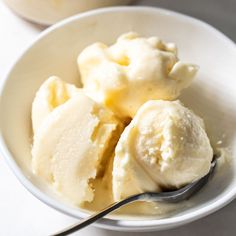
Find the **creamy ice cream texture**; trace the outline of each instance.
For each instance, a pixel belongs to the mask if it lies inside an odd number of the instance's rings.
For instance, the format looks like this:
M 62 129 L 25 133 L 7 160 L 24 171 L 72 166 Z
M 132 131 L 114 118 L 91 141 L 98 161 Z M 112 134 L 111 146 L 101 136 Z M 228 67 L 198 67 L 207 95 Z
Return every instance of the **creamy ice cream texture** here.
M 32 105 L 32 123 L 34 134 L 40 126 L 42 122 L 51 112 L 53 110 L 64 103 L 72 97 L 78 94 L 78 92 L 82 89 L 80 89 L 73 85 L 68 83 L 66 83 L 56 76 L 52 76 L 44 82 L 41 86 L 37 92 Z
M 118 38 L 117 42 L 109 47 L 101 43 L 96 43 L 84 49 L 78 58 L 78 63 L 84 88 L 78 88 L 61 80 L 54 75 L 44 82 L 36 94 L 32 107 L 32 121 L 34 136 L 32 151 L 32 167 L 35 174 L 52 186 L 73 204 L 86 207 L 91 210 L 97 210 L 103 208 L 109 203 L 120 200 L 134 194 L 149 191 L 160 191 L 164 188 L 177 188 L 203 177 L 209 170 L 213 152 L 202 120 L 178 101 L 164 101 L 176 99 L 184 88 L 188 87 L 197 71 L 197 66 L 180 61 L 177 56 L 177 50 L 174 44 L 163 42 L 156 37 L 143 38 L 134 33 L 127 33 Z M 152 204 L 142 203 L 141 212 L 155 208 Z M 128 118 L 133 118 L 130 124 L 124 123 Z M 127 126 L 122 134 L 125 124 Z
M 132 121 L 125 129 L 120 138 L 116 147 L 113 168 L 113 187 L 114 199 L 118 201 L 130 195 L 147 191 L 158 191 L 162 188 L 178 188 L 184 185 L 192 182 L 202 177 L 208 173 L 213 155 L 213 151 L 204 128 L 203 120 L 197 116 L 191 111 L 183 106 L 179 101 L 167 101 L 158 100 L 147 102 L 141 107 Z
M 181 90 L 189 86 L 198 69 L 196 65 L 183 62 L 177 58 L 177 49 L 175 45 L 171 43 L 164 43 L 159 38 L 155 37 L 144 38 L 140 37 L 135 33 L 131 32 L 120 36 L 115 44 L 108 46 L 102 43 L 95 43 L 85 48 L 79 56 L 77 61 L 81 76 L 82 81 L 84 88 L 90 95 L 93 99 L 102 103 L 106 106 L 111 109 L 118 115 L 122 117 L 134 117 L 140 106 L 149 100 L 154 99 L 175 100 L 179 95 Z
M 112 154 L 114 146 L 122 129 L 122 124 L 114 116 L 111 112 L 101 106 L 85 95 L 82 91 L 63 82 L 56 78 L 51 78 L 42 85 L 37 94 L 33 104 L 35 114 L 36 116 L 36 112 L 45 111 L 40 122 L 34 120 L 34 115 L 32 118 L 36 125 L 37 129 L 34 136 L 34 140 L 32 150 L 32 163 L 33 171 L 45 181 L 53 186 L 60 192 L 71 202 L 76 205 L 79 205 L 85 201 L 93 201 L 94 189 L 90 182 L 104 171 L 102 167 L 108 160 Z M 52 84 L 53 89 L 50 89 Z

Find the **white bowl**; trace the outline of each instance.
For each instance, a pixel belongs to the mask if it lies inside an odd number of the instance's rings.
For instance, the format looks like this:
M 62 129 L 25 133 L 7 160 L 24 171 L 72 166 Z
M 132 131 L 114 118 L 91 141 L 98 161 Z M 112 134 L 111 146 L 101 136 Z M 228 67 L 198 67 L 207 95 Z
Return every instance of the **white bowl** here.
M 72 17 L 53 26 L 42 33 L 38 38 L 19 58 L 6 78 L 2 81 L 0 107 L 0 129 L 1 133 L 0 147 L 3 155 L 16 176 L 27 189 L 38 198 L 50 206 L 68 215 L 80 218 L 88 214 L 78 209 L 74 208 L 63 202 L 35 178 L 30 169 L 30 162 L 31 136 L 32 138 L 30 115 L 31 104 L 36 91 L 42 82 L 51 75 L 57 75 L 66 81 L 78 84 L 79 79 L 76 61 L 77 54 L 86 46 L 96 41 L 111 43 L 122 33 L 133 30 L 145 36 L 156 35 L 164 40 L 176 42 L 179 48 L 179 55 L 181 59 L 200 65 L 200 72 L 191 87 L 185 90 L 181 97 L 182 101 L 205 119 L 209 135 L 213 145 L 223 138 L 223 144 L 231 148 L 232 156 L 236 156 L 236 82 L 235 78 L 236 58 L 236 48 L 234 43 L 214 28 L 196 19 L 166 10 L 146 7 L 118 7 L 92 11 Z M 103 228 L 128 231 L 146 231 L 166 229 L 181 225 L 212 213 L 234 199 L 236 192 L 236 161 L 232 159 L 230 163 L 218 169 L 214 177 L 201 192 L 189 200 L 189 204 L 166 218 L 149 220 L 125 219 L 114 219 L 108 218 L 100 220 L 96 225 Z

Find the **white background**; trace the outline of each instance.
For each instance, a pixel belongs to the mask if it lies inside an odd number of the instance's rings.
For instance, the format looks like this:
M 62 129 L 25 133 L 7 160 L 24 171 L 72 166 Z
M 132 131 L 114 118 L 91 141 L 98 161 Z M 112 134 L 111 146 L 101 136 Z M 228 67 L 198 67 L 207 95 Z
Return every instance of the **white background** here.
M 6 236 L 17 235 L 21 236 L 36 235 L 47 235 L 75 222 L 76 220 L 66 216 L 50 208 L 35 198 L 20 184 L 4 161 L 0 156 L 0 235 Z M 236 0 L 199 0 L 195 1 L 187 0 L 145 0 L 135 2 L 140 5 L 149 5 L 167 8 L 188 14 L 206 21 L 222 31 L 236 42 Z M 148 233 L 134 233 L 114 232 L 96 228 L 91 226 L 73 235 L 100 236 L 129 236 L 133 235 L 142 236 L 170 236 L 179 235 L 183 236 L 212 235 L 217 236 L 232 235 L 236 235 L 236 201 L 234 201 L 223 209 L 209 216 L 195 222 L 172 230 Z M 44 28 L 26 21 L 14 15 L 4 4 L 1 0 L 0 1 L 0 79 L 3 78 L 13 62 L 23 50 Z

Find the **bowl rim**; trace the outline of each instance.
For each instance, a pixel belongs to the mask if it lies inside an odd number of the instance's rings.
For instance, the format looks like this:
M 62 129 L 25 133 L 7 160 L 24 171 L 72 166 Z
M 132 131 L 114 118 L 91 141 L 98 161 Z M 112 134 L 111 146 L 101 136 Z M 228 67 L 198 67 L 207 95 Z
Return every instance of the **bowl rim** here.
M 233 41 L 211 25 L 193 17 L 180 13 L 162 8 L 142 6 L 122 6 L 120 7 L 109 7 L 92 10 L 69 17 L 51 26 L 38 35 L 23 51 L 12 64 L 5 77 L 0 81 L 0 107 L 2 101 L 1 97 L 4 90 L 5 85 L 13 70 L 18 63 L 34 45 L 36 43 L 55 30 L 78 20 L 100 14 L 114 12 L 147 12 L 173 16 L 186 21 L 190 21 L 194 24 L 205 28 L 215 34 L 215 36 L 223 40 L 233 48 L 236 54 L 236 45 Z M 148 220 L 121 220 L 105 218 L 100 220 L 96 223 L 94 225 L 101 228 L 124 231 L 150 231 L 159 230 L 176 227 L 193 221 L 208 215 L 218 210 L 233 200 L 236 195 L 236 186 L 214 202 L 206 206 L 201 207 L 193 212 L 189 212 L 179 216 L 172 216 L 172 218 Z M 23 186 L 32 194 L 41 201 L 60 212 L 78 219 L 80 219 L 88 216 L 88 214 L 77 209 L 65 205 L 52 198 L 38 188 L 25 176 L 9 151 L 3 136 L 2 130 L 0 130 L 0 151 L 3 157 L 14 174 Z

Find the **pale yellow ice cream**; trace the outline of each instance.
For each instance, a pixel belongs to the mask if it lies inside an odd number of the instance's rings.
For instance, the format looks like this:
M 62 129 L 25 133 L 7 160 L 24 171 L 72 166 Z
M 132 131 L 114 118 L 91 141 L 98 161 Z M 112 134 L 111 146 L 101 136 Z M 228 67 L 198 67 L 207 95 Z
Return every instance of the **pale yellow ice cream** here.
M 32 167 L 35 174 L 52 186 L 73 204 L 78 205 L 86 201 L 92 201 L 94 196 L 94 190 L 91 181 L 103 172 L 103 167 L 112 155 L 114 147 L 122 130 L 122 125 L 118 119 L 109 111 L 89 98 L 80 90 L 76 89 L 76 94 L 67 99 L 70 95 L 68 92 L 71 85 L 65 84 L 62 88 L 60 83 L 57 80 L 55 88 L 49 91 L 47 86 L 41 87 L 39 92 L 36 96 L 37 100 L 40 94 L 49 93 L 47 97 L 56 96 L 53 100 L 47 99 L 48 104 L 42 107 L 54 107 L 54 109 L 47 114 L 37 127 L 37 131 L 34 136 L 34 140 L 32 150 Z M 35 107 L 40 107 L 35 113 L 42 111 L 41 106 L 36 104 L 37 101 L 34 101 Z M 46 82 L 46 84 L 51 83 L 52 79 Z
M 37 92 L 32 105 L 32 123 L 34 134 L 36 131 L 40 126 L 42 122 L 48 115 L 53 110 L 60 105 L 64 103 L 69 99 L 77 94 L 81 89 L 78 88 L 71 84 L 65 82 L 60 79 L 60 78 L 56 76 L 52 76 L 46 80 L 41 86 Z
M 84 49 L 78 57 L 78 65 L 80 72 L 82 81 L 84 88 L 94 100 L 101 102 L 114 111 L 118 115 L 122 117 L 133 117 L 141 105 L 147 101 L 153 99 L 175 100 L 178 97 L 182 89 L 188 87 L 197 71 L 197 66 L 180 61 L 177 56 L 177 50 L 175 45 L 171 43 L 164 43 L 159 38 L 155 37 L 144 38 L 140 37 L 135 33 L 130 32 L 120 36 L 115 44 L 108 46 L 102 43 L 95 43 Z
M 136 193 L 148 191 L 158 191 L 158 187 L 171 188 L 177 188 L 194 181 L 202 177 L 208 173 L 213 155 L 213 151 L 206 133 L 204 127 L 203 121 L 191 111 L 183 106 L 179 101 L 170 101 L 154 100 L 146 103 L 141 107 L 132 121 L 125 129 L 116 147 L 113 168 L 113 192 L 115 200 L 119 200 Z
M 60 78 L 53 76 L 43 83 L 36 95 L 32 107 L 32 120 L 34 135 L 34 140 L 32 150 L 32 166 L 33 172 L 63 195 L 72 204 L 91 210 L 97 211 L 111 203 L 141 192 L 158 192 L 168 188 L 177 188 L 194 181 L 208 173 L 213 155 L 213 151 L 206 133 L 202 119 L 197 116 L 178 101 L 174 101 L 183 89 L 189 86 L 198 69 L 196 65 L 183 62 L 178 59 L 176 46 L 171 43 L 165 43 L 156 37 L 143 38 L 132 32 L 120 36 L 115 44 L 110 46 L 100 43 L 94 43 L 83 50 L 77 60 L 81 76 L 83 88 L 78 88 L 61 80 Z M 125 211 L 156 213 L 162 210 L 153 203 L 137 203 Z M 125 124 L 128 125 L 123 132 Z M 124 123 L 131 120 L 130 124 Z

